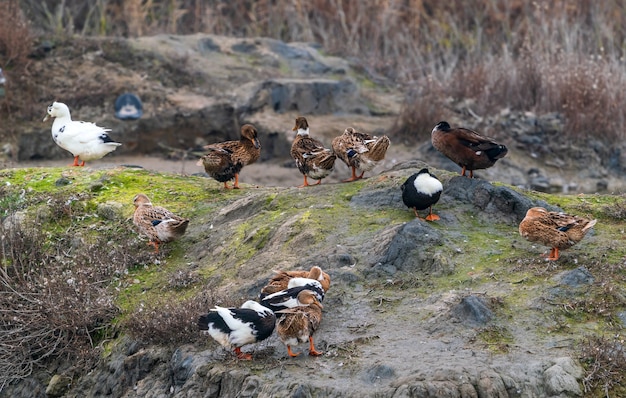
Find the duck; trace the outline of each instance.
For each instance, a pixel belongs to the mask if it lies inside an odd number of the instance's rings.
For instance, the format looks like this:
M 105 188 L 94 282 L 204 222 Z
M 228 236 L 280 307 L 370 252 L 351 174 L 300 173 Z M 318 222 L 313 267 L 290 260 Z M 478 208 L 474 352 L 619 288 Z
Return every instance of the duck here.
M 286 308 L 291 308 L 304 305 L 298 300 L 299 293 L 305 290 L 309 290 L 315 294 L 319 302 L 323 301 L 325 293 L 320 282 L 316 280 L 305 278 L 292 278 L 287 288 L 283 290 L 270 294 L 260 293 L 260 303 L 275 312 L 279 311 Z
M 472 130 L 460 127 L 455 128 L 451 128 L 448 122 L 442 120 L 433 129 L 431 133 L 431 140 L 432 144 L 437 150 L 457 164 L 462 168 L 461 175 L 466 177 L 466 171 L 469 171 L 469 178 L 473 178 L 473 171 L 479 169 L 485 169 L 493 166 L 497 160 L 503 158 L 508 152 L 507 146 L 496 143 L 493 139 L 486 137 Z
M 551 212 L 542 207 L 533 207 L 528 210 L 524 218 L 519 225 L 519 234 L 530 241 L 542 244 L 551 248 L 547 260 L 555 261 L 559 259 L 560 255 L 560 250 L 568 249 L 583 239 L 589 230 L 596 224 L 597 220 L 585 218 L 560 212 Z
M 300 116 L 295 119 L 295 125 L 292 130 L 297 132 L 291 148 L 291 156 L 295 161 L 297 167 L 304 177 L 304 182 L 299 188 L 320 184 L 323 178 L 327 177 L 333 170 L 336 156 L 331 149 L 326 149 L 320 141 L 310 137 L 308 121 L 305 117 Z M 316 184 L 309 184 L 307 177 L 318 180 Z
M 344 182 L 354 181 L 363 178 L 364 173 L 373 169 L 378 163 L 384 159 L 387 150 L 390 144 L 390 139 L 386 136 L 378 137 L 356 131 L 353 127 L 349 127 L 345 129 L 343 134 L 337 137 L 332 140 L 332 148 L 337 157 L 343 161 L 347 166 L 351 168 L 352 173 L 351 178 L 344 180 Z M 356 170 L 360 170 L 361 174 L 357 176 Z
M 443 190 L 443 185 L 437 177 L 429 172 L 428 168 L 422 168 L 419 172 L 412 175 L 401 185 L 402 195 L 402 200 L 406 206 L 413 209 L 416 217 L 421 219 L 417 211 L 429 208 L 429 213 L 424 219 L 428 221 L 435 221 L 441 218 L 432 212 L 432 206 L 437 203 Z
M 304 305 L 277 311 L 283 316 L 278 319 L 276 326 L 277 333 L 282 342 L 287 346 L 288 356 L 295 357 L 301 354 L 292 352 L 291 346 L 309 342 L 309 356 L 319 356 L 324 353 L 316 350 L 314 346 L 313 335 L 320 325 L 322 318 L 322 311 L 323 307 L 317 298 L 316 294 L 309 290 L 303 290 L 298 295 L 297 300 Z
M 252 124 L 246 124 L 241 127 L 241 136 L 239 141 L 229 141 L 208 145 L 204 147 L 209 152 L 201 157 L 197 164 L 199 166 L 203 166 L 207 174 L 219 182 L 223 183 L 225 189 L 231 189 L 227 182 L 234 179 L 233 189 L 239 189 L 239 174 L 244 166 L 254 163 L 259 159 L 261 146 L 258 137 L 258 131 Z
M 311 279 L 319 281 L 325 293 L 329 290 L 331 281 L 330 276 L 318 266 L 313 266 L 309 271 L 303 270 L 284 271 L 280 270 L 274 271 L 275 275 L 270 279 L 266 286 L 262 288 L 261 293 L 262 297 L 288 289 L 290 280 L 294 278 L 302 278 Z
M 242 304 L 240 308 L 228 308 L 217 306 L 211 309 L 209 313 L 200 316 L 198 320 L 198 326 L 200 330 L 207 331 L 212 338 L 222 346 L 227 349 L 233 349 L 237 358 L 244 360 L 251 360 L 253 355 L 241 351 L 242 346 L 259 342 L 264 340 L 271 336 L 275 328 L 276 322 L 275 314 L 271 310 L 252 300 L 248 300 Z
M 112 140 L 108 134 L 111 129 L 101 127 L 91 122 L 77 121 L 73 121 L 71 118 L 69 107 L 63 103 L 54 101 L 47 109 L 47 113 L 43 120 L 45 123 L 50 117 L 54 118 L 51 131 L 54 142 L 60 147 L 71 153 L 74 157 L 74 162 L 69 166 L 85 166 L 86 161 L 100 159 L 109 153 L 113 151 L 122 144 Z
M 154 246 L 156 253 L 159 253 L 159 244 L 173 241 L 184 235 L 190 220 L 185 218 L 180 217 L 163 207 L 159 206 L 153 206 L 147 195 L 141 193 L 134 196 L 133 202 L 135 209 L 133 216 L 133 222 L 140 234 L 147 236 L 149 239 L 149 245 Z

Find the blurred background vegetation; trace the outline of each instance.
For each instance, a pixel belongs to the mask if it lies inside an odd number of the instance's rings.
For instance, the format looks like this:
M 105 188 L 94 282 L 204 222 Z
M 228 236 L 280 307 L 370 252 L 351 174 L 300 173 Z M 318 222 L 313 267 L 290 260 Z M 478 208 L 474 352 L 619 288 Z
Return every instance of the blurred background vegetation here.
M 624 53 L 626 46 L 626 0 L 447 0 L 166 0 L 1 0 L 0 5 L 0 68 L 18 71 L 26 66 L 36 42 L 79 36 L 111 36 L 132 37 L 162 33 L 177 34 L 206 33 L 234 36 L 265 36 L 287 41 L 318 42 L 326 53 L 349 58 L 372 76 L 399 86 L 407 95 L 406 104 L 396 132 L 431 131 L 433 123 L 441 114 L 447 99 L 472 101 L 472 110 L 480 115 L 495 114 L 504 108 L 541 113 L 560 112 L 565 118 L 568 135 L 575 139 L 598 133 L 610 139 L 623 138 L 626 77 Z

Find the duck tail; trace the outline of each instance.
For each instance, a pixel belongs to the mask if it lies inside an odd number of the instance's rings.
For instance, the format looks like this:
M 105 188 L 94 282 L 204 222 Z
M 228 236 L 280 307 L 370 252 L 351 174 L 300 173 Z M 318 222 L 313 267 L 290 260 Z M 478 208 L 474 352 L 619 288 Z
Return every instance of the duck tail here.
M 508 148 L 504 145 L 497 144 L 493 147 L 489 149 L 485 151 L 490 160 L 496 160 L 504 157 L 508 152 Z
M 379 161 L 384 159 L 387 150 L 390 144 L 390 139 L 386 136 L 381 136 L 369 146 L 369 158 L 374 161 Z
M 595 225 L 597 221 L 596 219 L 589 221 L 589 223 L 588 223 L 583 227 L 582 231 L 585 233 Z

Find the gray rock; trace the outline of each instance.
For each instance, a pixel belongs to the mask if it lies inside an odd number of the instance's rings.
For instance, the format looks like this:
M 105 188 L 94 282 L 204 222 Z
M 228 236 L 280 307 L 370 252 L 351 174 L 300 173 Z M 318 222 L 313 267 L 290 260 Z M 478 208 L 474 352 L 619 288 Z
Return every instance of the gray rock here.
M 463 297 L 460 303 L 452 308 L 452 313 L 462 322 L 471 326 L 483 326 L 493 319 L 494 315 L 490 308 L 488 307 L 483 298 L 474 295 Z
M 385 254 L 380 259 L 375 267 L 390 273 L 394 273 L 393 269 L 412 272 L 439 273 L 445 273 L 450 271 L 450 264 L 443 262 L 441 257 L 436 255 L 436 250 L 432 249 L 443 244 L 443 239 L 440 233 L 425 222 L 415 219 L 403 225 L 391 241 Z
M 46 387 L 46 395 L 50 397 L 61 397 L 69 390 L 72 385 L 72 378 L 68 376 L 60 375 L 53 375 L 51 380 L 50 378 L 50 383 L 48 383 L 48 387 Z
M 551 395 L 559 395 L 564 394 L 567 396 L 583 396 L 582 391 L 575 377 L 567 372 L 559 365 L 553 365 L 544 372 L 544 378 L 547 393 Z
M 561 285 L 565 285 L 573 288 L 577 288 L 583 286 L 593 284 L 595 279 L 588 269 L 584 267 L 578 267 L 576 269 L 564 272 L 556 276 L 555 278 Z
M 105 203 L 99 203 L 97 207 L 97 212 L 98 216 L 106 220 L 112 221 L 117 220 L 124 220 L 124 205 L 121 203 L 113 201 L 109 201 Z
M 378 364 L 371 367 L 366 370 L 362 378 L 366 381 L 372 384 L 376 384 L 381 382 L 383 380 L 389 379 L 395 376 L 395 370 L 390 366 L 382 364 Z

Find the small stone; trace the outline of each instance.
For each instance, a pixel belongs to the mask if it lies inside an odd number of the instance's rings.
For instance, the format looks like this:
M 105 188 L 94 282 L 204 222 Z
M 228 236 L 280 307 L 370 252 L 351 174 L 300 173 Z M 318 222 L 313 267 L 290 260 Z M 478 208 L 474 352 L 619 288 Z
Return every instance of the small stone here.
M 55 374 L 51 379 L 46 389 L 46 395 L 49 397 L 60 397 L 64 395 L 68 391 L 71 386 L 71 381 L 72 381 L 70 377 L 61 375 Z

